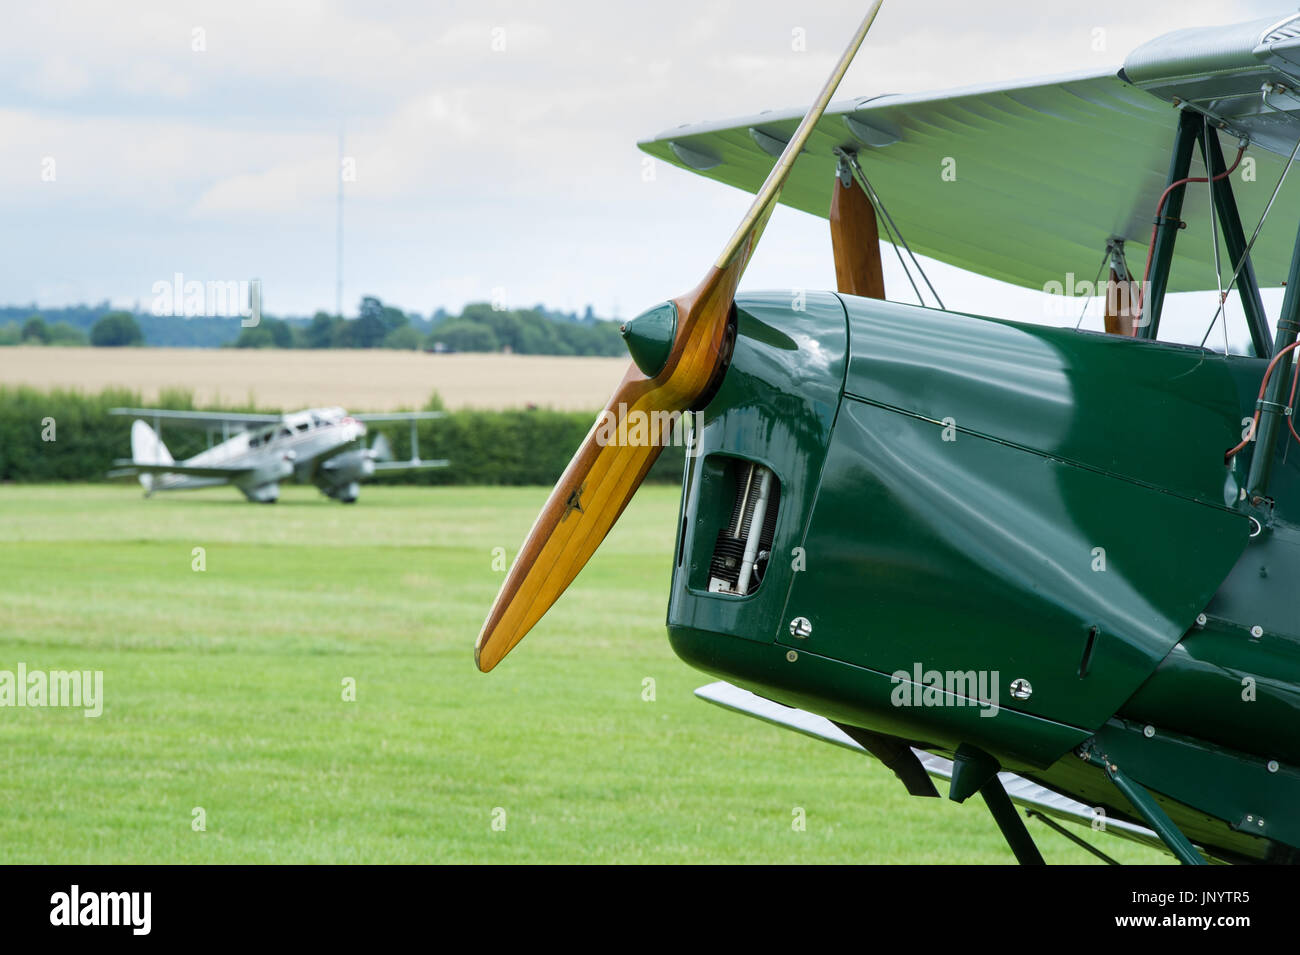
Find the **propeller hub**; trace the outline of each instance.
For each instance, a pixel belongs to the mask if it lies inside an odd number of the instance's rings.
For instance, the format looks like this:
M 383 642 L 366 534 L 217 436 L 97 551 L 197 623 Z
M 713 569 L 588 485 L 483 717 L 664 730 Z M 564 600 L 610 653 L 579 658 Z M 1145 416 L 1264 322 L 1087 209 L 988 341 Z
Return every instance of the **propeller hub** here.
M 633 360 L 642 373 L 653 378 L 661 372 L 667 363 L 675 340 L 678 314 L 674 302 L 665 302 L 642 313 L 622 326 L 620 330 Z

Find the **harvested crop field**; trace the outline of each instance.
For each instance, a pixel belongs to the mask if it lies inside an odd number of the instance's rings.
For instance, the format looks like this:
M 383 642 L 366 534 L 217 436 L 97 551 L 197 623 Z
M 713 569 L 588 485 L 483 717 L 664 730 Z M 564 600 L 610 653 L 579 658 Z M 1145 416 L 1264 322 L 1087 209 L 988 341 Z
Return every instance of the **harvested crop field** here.
M 74 388 L 94 392 L 115 385 L 139 391 L 145 401 L 155 401 L 162 390 L 176 388 L 190 390 L 199 404 L 250 401 L 261 406 L 292 408 L 326 405 L 380 411 L 422 407 L 437 390 L 447 407 L 492 409 L 535 405 L 571 411 L 602 408 L 629 364 L 626 358 L 567 357 L 489 354 L 440 354 L 387 350 L 322 350 L 10 347 L 0 349 L 0 380 L 9 385 Z

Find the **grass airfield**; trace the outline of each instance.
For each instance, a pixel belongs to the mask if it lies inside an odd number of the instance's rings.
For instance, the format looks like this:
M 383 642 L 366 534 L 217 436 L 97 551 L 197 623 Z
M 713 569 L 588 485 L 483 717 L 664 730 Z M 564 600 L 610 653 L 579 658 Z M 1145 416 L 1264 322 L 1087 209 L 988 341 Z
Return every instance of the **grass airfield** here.
M 539 627 L 489 676 L 476 672 L 472 644 L 503 574 L 492 569 L 494 547 L 513 554 L 546 496 L 546 489 L 365 487 L 355 507 L 329 502 L 311 488 L 287 487 L 277 506 L 250 505 L 231 488 L 143 498 L 135 485 L 7 486 L 0 493 L 0 669 L 101 669 L 105 704 L 99 719 L 71 709 L 0 708 L 0 863 L 646 862 L 650 863 L 1013 863 L 979 798 L 965 804 L 909 798 L 892 774 L 871 760 L 701 703 L 691 691 L 710 679 L 675 659 L 662 628 L 679 495 L 676 487 L 644 487 L 593 561 Z M 1096 859 L 1032 820 L 1029 825 L 1050 863 L 1098 863 Z M 1157 862 L 1167 857 L 1116 838 L 1096 842 L 1122 862 Z M 646 677 L 655 679 L 655 701 L 642 700 Z M 807 814 L 804 832 L 791 827 L 796 808 Z M 343 700 L 346 679 L 355 680 L 356 700 Z M 195 548 L 201 548 L 206 570 L 194 570 Z M 193 828 L 200 807 L 207 829 Z

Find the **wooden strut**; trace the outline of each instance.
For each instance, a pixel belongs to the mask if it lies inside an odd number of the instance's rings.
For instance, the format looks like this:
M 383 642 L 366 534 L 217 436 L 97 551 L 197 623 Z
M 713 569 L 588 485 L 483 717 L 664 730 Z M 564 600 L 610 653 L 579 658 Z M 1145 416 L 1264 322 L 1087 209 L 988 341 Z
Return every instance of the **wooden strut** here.
M 1133 283 L 1119 273 L 1112 265 L 1109 271 L 1109 284 L 1105 293 L 1105 307 L 1104 326 L 1105 332 L 1109 334 L 1133 337 L 1135 328 L 1134 309 L 1138 297 L 1133 290 Z
M 837 288 L 842 293 L 883 300 L 885 293 L 876 211 L 869 197 L 850 177 L 836 174 L 829 215 Z

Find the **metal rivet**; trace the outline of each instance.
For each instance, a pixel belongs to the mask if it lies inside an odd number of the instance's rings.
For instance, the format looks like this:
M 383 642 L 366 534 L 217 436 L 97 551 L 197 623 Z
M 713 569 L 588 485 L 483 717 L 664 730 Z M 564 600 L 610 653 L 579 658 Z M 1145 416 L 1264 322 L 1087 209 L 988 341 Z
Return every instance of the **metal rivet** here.
M 1199 613 L 1196 619 L 1196 625 L 1203 627 L 1207 624 L 1207 616 L 1203 613 Z
M 1029 699 L 1032 693 L 1032 686 L 1028 680 L 1021 678 L 1016 678 L 1010 685 L 1009 691 L 1012 697 L 1016 699 L 1023 700 Z
M 1151 738 L 1155 736 L 1156 731 L 1154 726 L 1150 725 L 1146 725 L 1143 730 L 1143 733 L 1146 738 Z
M 1252 637 L 1257 639 L 1262 637 L 1264 632 L 1262 627 L 1258 625 L 1252 626 L 1250 633 Z
M 1272 773 L 1276 773 L 1279 769 L 1279 764 L 1277 760 L 1269 760 L 1267 764 L 1267 768 L 1268 772 Z
M 795 662 L 798 658 L 798 654 L 795 650 L 791 650 L 786 653 L 786 658 L 788 662 Z
M 1261 828 L 1264 827 L 1265 823 L 1264 819 L 1262 817 L 1257 820 L 1256 825 Z
M 811 635 L 812 631 L 812 625 L 808 618 L 801 616 L 797 616 L 789 623 L 789 631 L 792 637 L 800 639 L 804 639 Z

